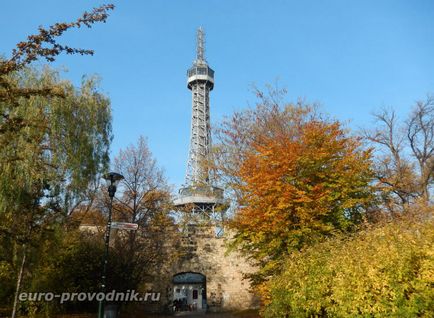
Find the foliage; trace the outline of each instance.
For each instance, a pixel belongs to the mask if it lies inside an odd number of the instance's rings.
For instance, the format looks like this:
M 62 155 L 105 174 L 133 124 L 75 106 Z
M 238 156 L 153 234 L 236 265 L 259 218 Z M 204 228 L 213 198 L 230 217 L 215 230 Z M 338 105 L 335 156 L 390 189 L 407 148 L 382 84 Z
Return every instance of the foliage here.
M 230 160 L 234 165 L 229 171 L 234 182 L 232 186 L 236 189 L 240 206 L 230 225 L 236 230 L 235 244 L 239 246 L 258 263 L 260 270 L 254 278 L 258 282 L 279 271 L 282 260 L 290 253 L 339 232 L 351 230 L 362 218 L 364 212 L 372 197 L 369 183 L 372 177 L 371 171 L 370 150 L 361 150 L 361 143 L 358 138 L 350 137 L 339 122 L 325 119 L 311 106 L 302 104 L 280 106 L 271 100 L 262 98 L 261 103 L 256 109 L 236 114 L 222 126 L 221 145 L 217 157 L 222 154 L 237 155 Z
M 9 59 L 0 58 L 0 273 L 0 277 L 9 277 L 1 282 L 0 303 L 10 302 L 11 291 L 15 289 L 15 298 L 13 302 L 12 318 L 16 316 L 17 297 L 23 278 L 27 278 L 26 261 L 34 264 L 39 258 L 32 257 L 37 249 L 47 241 L 47 236 L 77 204 L 87 197 L 91 184 L 95 182 L 97 175 L 106 168 L 108 161 L 108 149 L 111 139 L 111 117 L 108 99 L 97 92 L 95 79 L 83 79 L 81 90 L 77 90 L 70 82 L 60 80 L 57 73 L 48 69 L 40 71 L 28 67 L 33 62 L 42 58 L 51 63 L 62 52 L 69 54 L 93 54 L 92 50 L 79 49 L 57 43 L 57 39 L 70 28 L 90 27 L 97 22 L 105 22 L 114 5 L 108 4 L 94 9 L 90 13 L 86 12 L 74 22 L 66 23 L 57 23 L 47 29 L 40 26 L 38 34 L 30 35 L 27 40 L 19 43 Z M 17 276 L 16 285 L 12 288 L 10 277 Z
M 74 87 L 70 82 L 60 79 L 58 73 L 47 68 L 42 71 L 27 68 L 10 76 L 10 80 L 15 82 L 17 86 L 37 89 L 46 86 L 60 86 L 64 93 L 63 97 L 32 96 L 28 98 L 19 98 L 16 105 L 0 101 L 0 112 L 10 114 L 9 118 L 20 118 L 22 125 L 18 130 L 13 129 L 5 131 L 0 135 L 0 217 L 0 264 L 7 264 L 8 275 L 17 276 L 20 271 L 20 263 L 27 253 L 32 254 L 46 239 L 47 232 L 51 231 L 56 224 L 61 224 L 69 212 L 80 202 L 87 199 L 87 193 L 91 184 L 95 183 L 100 173 L 106 170 L 108 162 L 108 150 L 111 139 L 111 114 L 109 100 L 97 91 L 97 82 L 95 78 L 84 78 L 80 88 Z M 9 300 L 10 289 L 1 301 Z M 32 262 L 36 259 L 28 258 Z
M 64 98 L 49 98 L 36 96 L 20 100 L 18 105 L 11 108 L 9 104 L 0 103 L 0 109 L 11 114 L 18 114 L 26 124 L 20 132 L 10 131 L 0 135 L 0 142 L 3 146 L 0 151 L 0 162 L 2 170 L 0 176 L 0 217 L 3 221 L 0 232 L 25 236 L 30 227 L 43 225 L 45 221 L 49 223 L 55 221 L 59 213 L 66 215 L 75 200 L 81 200 L 81 196 L 98 174 L 106 169 L 108 160 L 108 149 L 111 139 L 111 113 L 108 99 L 97 91 L 97 82 L 92 78 L 83 80 L 81 88 L 77 89 L 69 82 L 60 80 L 57 72 L 47 69 L 41 72 L 31 69 L 27 69 L 15 76 L 15 81 L 20 82 L 27 87 L 40 87 L 46 85 L 61 85 L 65 93 Z
M 434 255 L 433 251 L 434 233 L 434 223 L 432 217 L 427 219 L 426 214 L 419 218 L 412 217 L 364 230 L 351 237 L 335 238 L 292 254 L 287 258 L 284 272 L 271 280 L 267 286 L 269 297 L 265 305 L 263 315 L 268 318 L 277 317 L 432 317 L 434 306 Z
M 162 264 L 167 264 L 175 259 L 176 252 L 170 248 L 177 240 L 177 232 L 174 225 L 174 220 L 169 216 L 172 206 L 171 193 L 162 169 L 158 165 L 149 148 L 145 138 L 140 137 L 136 145 L 130 145 L 125 149 L 121 149 L 114 160 L 114 170 L 124 176 L 118 188 L 113 209 L 113 220 L 138 224 L 138 231 L 120 231 L 113 237 L 114 241 L 113 251 L 117 256 L 123 271 L 122 285 L 115 286 L 118 290 L 139 289 L 144 281 L 148 280 L 149 276 L 159 272 Z
M 9 303 L 12 301 L 12 296 L 14 292 L 15 286 L 14 268 L 13 263 L 8 261 L 7 256 L 12 254 L 12 244 L 11 239 L 1 235 L 0 240 L 0 304 Z
M 21 291 L 30 292 L 51 292 L 55 294 L 70 293 L 98 293 L 100 289 L 104 243 L 103 233 L 87 231 L 80 229 L 71 229 L 66 232 L 60 227 L 51 235 L 50 240 L 46 240 L 31 254 L 32 271 L 28 273 Z M 141 281 L 151 270 L 149 263 L 143 263 L 136 267 L 132 267 L 127 252 L 112 245 L 109 254 L 107 273 L 107 291 L 115 290 L 119 292 L 130 290 L 142 291 L 139 285 Z M 58 301 L 46 302 L 42 300 L 20 302 L 20 309 L 22 313 L 45 315 L 50 316 L 62 312 L 95 312 L 98 306 L 96 300 L 82 302 L 78 301 L 68 301 L 62 304 Z M 123 234 L 119 231 L 113 231 L 111 238 L 112 242 L 117 241 Z M 152 246 L 147 246 L 143 253 L 152 252 Z M 154 236 L 157 241 L 164 238 Z M 133 275 L 142 275 L 137 278 Z
M 30 35 L 27 40 L 19 43 L 9 59 L 0 59 L 0 165 L 1 169 L 0 180 L 0 217 L 11 224 L 13 212 L 23 210 L 36 212 L 42 197 L 58 197 L 59 192 L 63 192 L 66 201 L 70 199 L 67 194 L 80 194 L 99 170 L 107 163 L 107 152 L 111 137 L 110 132 L 111 119 L 108 100 L 96 91 L 95 79 L 83 80 L 81 91 L 77 91 L 69 82 L 60 80 L 58 74 L 48 69 L 41 72 L 29 68 L 29 64 L 41 58 L 51 62 L 62 52 L 69 54 L 93 54 L 92 50 L 79 49 L 59 44 L 56 40 L 69 29 L 85 26 L 90 28 L 94 23 L 105 22 L 109 11 L 115 8 L 110 4 L 93 9 L 90 13 L 86 12 L 74 22 L 56 24 L 48 28 L 40 27 L 38 34 Z M 6 225 L 0 228 L 0 233 L 11 235 L 14 231 Z M 58 209 L 59 203 L 52 199 L 53 208 Z M 63 209 L 68 210 L 68 201 Z M 2 215 L 7 210 L 10 215 Z M 89 120 L 84 120 L 85 116 L 89 116 Z
M 12 52 L 12 56 L 8 59 L 4 60 L 0 60 L 0 102 L 5 102 L 9 104 L 16 105 L 19 98 L 27 98 L 33 96 L 60 96 L 64 94 L 56 88 L 58 86 L 49 85 L 45 85 L 41 87 L 31 87 L 21 86 L 7 78 L 15 72 L 22 70 L 27 66 L 38 59 L 42 58 L 49 62 L 53 62 L 58 55 L 63 52 L 69 54 L 92 55 L 93 50 L 74 48 L 67 45 L 62 45 L 57 42 L 57 38 L 70 29 L 85 26 L 89 28 L 95 23 L 100 22 L 106 22 L 109 11 L 114 9 L 114 5 L 108 4 L 93 9 L 90 13 L 84 12 L 82 16 L 73 22 L 56 23 L 48 28 L 40 27 L 38 34 L 28 36 L 27 40 L 18 43 L 16 47 Z M 0 131 L 20 128 L 16 126 L 16 120 L 21 118 L 10 117 L 7 113 L 1 112 L 0 114 L 4 120 L 1 124 Z
M 407 207 L 421 198 L 426 202 L 430 202 L 431 195 L 434 178 L 434 98 L 429 96 L 424 100 L 416 103 L 408 117 L 404 122 L 400 122 L 395 112 L 389 109 L 384 109 L 374 115 L 377 122 L 377 128 L 365 133 L 368 140 L 372 142 L 378 153 L 375 167 L 379 196 L 383 205 L 392 215 L 402 213 Z
M 114 170 L 125 176 L 119 187 L 116 201 L 119 208 L 115 210 L 119 217 L 126 221 L 139 224 L 144 226 L 155 216 L 159 213 L 167 213 L 171 207 L 170 189 L 168 185 L 162 169 L 158 167 L 157 163 L 148 146 L 145 138 L 140 137 L 136 145 L 131 145 L 124 150 L 122 148 L 114 160 Z
M 102 266 L 102 259 L 104 248 L 102 235 L 97 235 L 87 232 L 83 232 L 76 230 L 64 232 L 60 228 L 51 239 L 46 241 L 38 248 L 38 252 L 45 257 L 35 259 L 34 267 L 28 278 L 23 290 L 27 292 L 50 292 L 61 294 L 64 292 L 98 292 L 100 282 Z M 20 304 L 23 311 L 30 311 L 48 314 L 60 311 L 94 311 L 97 307 L 96 302 L 68 302 L 61 304 L 55 301 L 48 303 L 41 301 L 27 301 Z M 109 263 L 115 268 L 116 258 L 112 257 Z
M 113 203 L 113 221 L 139 223 L 138 231 L 125 231 L 113 229 L 111 234 L 108 266 L 107 271 L 107 290 L 125 291 L 129 290 L 144 291 L 144 283 L 152 275 L 159 272 L 162 263 L 167 264 L 176 258 L 176 252 L 169 249 L 176 240 L 176 233 L 173 221 L 168 214 L 171 206 L 170 191 L 162 170 L 158 166 L 149 149 L 144 138 L 140 138 L 137 145 L 131 145 L 125 150 L 120 150 L 119 155 L 115 158 L 114 169 L 124 175 L 125 179 L 118 187 Z M 109 200 L 106 188 L 100 187 L 95 200 L 80 204 L 70 216 L 66 223 L 59 224 L 51 238 L 43 241 L 33 251 L 42 257 L 30 258 L 33 268 L 32 272 L 27 274 L 23 290 L 43 292 L 48 291 L 56 293 L 69 292 L 98 292 L 100 287 L 102 258 L 104 251 L 104 235 Z M 22 312 L 52 315 L 58 312 L 71 312 L 94 311 L 97 307 L 96 302 L 69 302 L 61 305 L 55 302 L 46 303 L 42 301 L 20 303 Z M 80 225 L 91 225 L 81 229 Z

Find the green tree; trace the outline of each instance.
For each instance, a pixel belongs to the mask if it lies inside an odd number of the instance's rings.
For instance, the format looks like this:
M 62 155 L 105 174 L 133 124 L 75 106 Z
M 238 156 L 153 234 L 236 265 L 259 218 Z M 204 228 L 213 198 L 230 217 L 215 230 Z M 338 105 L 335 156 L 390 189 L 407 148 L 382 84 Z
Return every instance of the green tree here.
M 13 246 L 11 253 L 5 256 L 4 261 L 8 262 L 17 274 L 22 272 L 25 262 L 18 266 L 15 255 L 20 252 L 24 261 L 28 250 L 37 246 L 44 238 L 44 233 L 55 224 L 63 221 L 68 214 L 73 203 L 84 199 L 83 194 L 91 183 L 95 183 L 99 174 L 107 169 L 108 161 L 108 150 L 111 139 L 111 113 L 109 100 L 97 91 L 97 81 L 93 78 L 84 79 L 80 88 L 75 88 L 69 81 L 61 80 L 57 72 L 47 69 L 41 71 L 27 68 L 11 76 L 14 81 L 36 90 L 47 85 L 61 87 L 64 96 L 60 97 L 32 96 L 28 98 L 20 98 L 16 106 L 0 101 L 0 110 L 16 118 L 22 118 L 22 122 L 26 124 L 18 131 L 12 130 L 0 135 L 0 141 L 3 145 L 0 151 L 0 236 Z M 8 250 L 8 246 L 1 248 Z
M 59 221 L 59 211 L 67 212 L 70 200 L 77 199 L 84 188 L 106 164 L 108 146 L 111 138 L 110 129 L 110 113 L 108 100 L 95 90 L 94 80 L 85 80 L 80 91 L 75 90 L 71 84 L 60 80 L 56 74 L 48 70 L 40 72 L 28 68 L 29 64 L 41 58 L 51 62 L 62 52 L 69 54 L 93 54 L 92 50 L 79 49 L 60 44 L 56 41 L 63 33 L 72 28 L 90 27 L 97 22 L 105 22 L 113 5 L 109 4 L 93 9 L 90 13 L 86 12 L 74 22 L 66 23 L 57 23 L 47 28 L 40 27 L 38 33 L 17 44 L 9 59 L 0 59 L 0 232 L 0 238 L 2 243 L 0 257 L 1 269 L 12 270 L 18 275 L 12 318 L 16 315 L 17 295 L 19 291 L 26 261 L 27 250 L 39 245 L 37 240 L 50 225 Z M 23 255 L 20 262 L 16 262 L 18 249 Z M 91 121 L 82 120 L 86 111 Z
M 44 257 L 36 259 L 26 285 L 26 292 L 51 292 L 59 294 L 66 292 L 74 293 L 83 292 L 99 292 L 100 278 L 102 268 L 102 264 L 101 260 L 104 252 L 103 237 L 102 233 L 97 234 L 76 229 L 70 229 L 66 232 L 63 227 L 59 226 L 50 236 L 50 240 L 46 240 L 36 249 L 36 253 L 44 255 Z M 35 301 L 20 302 L 22 312 L 29 314 L 43 314 L 50 316 L 60 312 L 86 312 L 95 311 L 97 307 L 96 301 L 79 302 L 76 300 L 71 300 L 61 304 L 58 300 L 51 302 L 39 301 Z M 115 264 L 118 258 L 113 257 L 110 265 L 116 268 Z

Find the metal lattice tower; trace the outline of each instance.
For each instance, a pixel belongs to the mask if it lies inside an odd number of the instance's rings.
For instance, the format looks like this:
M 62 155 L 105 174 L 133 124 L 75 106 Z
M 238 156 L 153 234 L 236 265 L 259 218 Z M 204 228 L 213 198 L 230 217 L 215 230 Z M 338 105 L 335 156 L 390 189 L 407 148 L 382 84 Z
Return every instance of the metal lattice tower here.
M 176 207 L 194 212 L 214 213 L 218 207 L 222 211 L 226 205 L 223 198 L 223 189 L 213 186 L 209 176 L 208 168 L 204 164 L 210 155 L 211 145 L 210 110 L 210 102 L 209 95 L 214 86 L 214 72 L 208 65 L 205 58 L 205 35 L 203 29 L 199 28 L 197 31 L 196 42 L 196 57 L 191 68 L 187 72 L 187 85 L 192 93 L 192 106 L 191 135 L 189 155 L 187 166 L 186 183 L 184 187 L 179 190 L 179 197 L 174 202 Z
M 196 59 L 187 73 L 188 79 L 188 87 L 192 92 L 192 112 L 190 149 L 187 167 L 186 180 L 186 185 L 201 185 L 209 183 L 209 177 L 207 169 L 203 167 L 203 163 L 207 159 L 210 152 L 211 143 L 210 126 L 210 107 L 209 94 L 214 85 L 214 72 L 207 64 L 205 57 L 205 42 L 203 29 L 199 28 L 197 32 L 197 38 Z

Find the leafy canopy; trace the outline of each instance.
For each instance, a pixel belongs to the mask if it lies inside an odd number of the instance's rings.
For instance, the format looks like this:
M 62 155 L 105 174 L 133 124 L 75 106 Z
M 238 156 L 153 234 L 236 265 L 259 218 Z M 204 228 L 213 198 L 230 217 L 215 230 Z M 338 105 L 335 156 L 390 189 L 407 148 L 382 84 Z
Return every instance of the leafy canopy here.
M 218 157 L 229 157 L 232 166 L 225 164 L 223 172 L 230 175 L 231 184 L 237 194 L 239 207 L 230 225 L 235 231 L 235 244 L 239 246 L 258 263 L 260 270 L 255 278 L 260 281 L 272 274 L 278 272 L 284 257 L 293 251 L 321 240 L 323 237 L 350 230 L 361 220 L 365 207 L 371 201 L 371 190 L 369 184 L 372 177 L 371 168 L 371 150 L 363 150 L 359 139 L 349 135 L 339 122 L 326 119 L 316 112 L 315 107 L 302 104 L 280 106 L 272 101 L 263 98 L 261 104 L 255 109 L 235 114 L 234 117 L 224 123 L 220 131 L 220 139 L 221 143 L 216 152 L 217 162 L 223 162 Z

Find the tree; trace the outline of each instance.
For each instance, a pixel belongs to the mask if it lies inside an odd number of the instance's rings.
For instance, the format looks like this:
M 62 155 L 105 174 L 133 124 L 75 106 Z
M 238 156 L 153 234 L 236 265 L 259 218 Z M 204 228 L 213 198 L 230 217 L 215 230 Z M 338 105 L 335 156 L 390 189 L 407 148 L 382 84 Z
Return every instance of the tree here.
M 107 169 L 108 157 L 108 150 L 111 139 L 111 113 L 108 99 L 97 92 L 97 83 L 94 78 L 83 80 L 82 87 L 78 90 L 69 82 L 61 81 L 57 73 L 48 69 L 42 72 L 28 69 L 19 74 L 21 81 L 26 81 L 29 87 L 37 87 L 43 85 L 61 85 L 65 94 L 63 98 L 50 98 L 35 96 L 28 99 L 22 99 L 14 111 L 20 114 L 29 125 L 19 133 L 9 132 L 1 135 L 0 140 L 6 144 L 0 151 L 0 161 L 2 168 L 0 176 L 0 216 L 21 208 L 20 203 L 43 207 L 47 211 L 68 213 L 67 207 L 84 192 L 99 173 Z M 9 105 L 1 103 L 0 108 L 5 110 Z M 7 232 L 8 228 L 4 226 L 0 230 Z
M 26 254 L 30 244 L 38 244 L 37 240 L 30 238 L 58 220 L 58 213 L 61 208 L 61 197 L 68 203 L 71 194 L 77 198 L 84 188 L 107 163 L 107 149 L 110 142 L 110 114 L 108 100 L 95 90 L 94 80 L 84 80 L 81 92 L 77 92 L 70 83 L 60 81 L 57 75 L 48 70 L 40 73 L 28 68 L 29 64 L 41 58 L 51 62 L 62 52 L 69 54 L 94 54 L 91 50 L 78 49 L 59 44 L 56 39 L 69 29 L 84 26 L 91 27 L 94 22 L 105 22 L 108 16 L 108 11 L 113 9 L 114 5 L 103 5 L 89 13 L 85 12 L 82 17 L 71 23 L 57 23 L 47 29 L 40 27 L 38 34 L 29 36 L 27 41 L 18 43 L 10 58 L 0 60 L 0 222 L 0 237 L 16 246 L 21 246 L 23 256 L 19 269 L 12 317 L 16 316 L 16 303 L 26 259 Z M 85 122 L 82 115 L 89 110 L 90 120 Z
M 0 235 L 10 242 L 14 248 L 11 255 L 6 257 L 12 268 L 16 268 L 16 272 L 21 274 L 26 262 L 17 267 L 13 255 L 18 252 L 22 253 L 24 260 L 27 251 L 38 245 L 44 237 L 43 233 L 55 224 L 61 222 L 67 215 L 72 202 L 83 199 L 82 195 L 101 173 L 107 169 L 108 159 L 108 150 L 111 139 L 111 114 L 109 100 L 98 92 L 95 79 L 84 79 L 81 88 L 77 89 L 68 81 L 61 81 L 57 73 L 48 69 L 41 72 L 31 69 L 25 69 L 14 75 L 15 80 L 24 82 L 27 87 L 36 89 L 45 85 L 62 87 L 64 97 L 34 96 L 20 99 L 17 105 L 10 108 L 10 104 L 0 102 L 0 109 L 21 117 L 25 123 L 24 129 L 8 131 L 0 136 L 0 142 L 4 145 L 0 150 Z M 18 279 L 17 291 L 22 280 Z
M 36 71 L 28 68 L 29 64 L 41 58 L 51 62 L 55 60 L 56 56 L 63 52 L 70 54 L 93 55 L 93 50 L 79 49 L 59 44 L 56 39 L 70 29 L 85 26 L 90 28 L 95 22 L 105 22 L 108 17 L 108 11 L 113 10 L 114 6 L 110 4 L 95 8 L 90 13 L 86 12 L 74 22 L 64 23 L 57 23 L 47 28 L 40 27 L 38 34 L 28 36 L 27 41 L 20 42 L 12 52 L 12 56 L 8 59 L 0 59 L 0 148 L 15 146 L 11 141 L 22 136 L 21 141 L 27 148 L 27 155 L 40 155 L 42 151 L 50 153 L 51 149 L 45 149 L 48 145 L 40 146 L 44 137 L 44 132 L 52 128 L 46 121 L 50 115 L 43 99 L 35 99 L 39 97 L 53 98 L 58 97 L 70 98 L 71 84 L 60 82 L 58 75 L 51 71 L 46 71 L 39 75 Z M 0 158 L 2 166 L 19 164 L 23 160 L 27 159 L 17 150 L 15 151 L 3 151 Z M 57 111 L 63 111 L 65 116 L 67 111 L 71 111 L 70 116 L 74 116 L 74 107 L 61 110 L 59 106 Z M 99 124 L 103 125 L 105 112 L 102 112 Z M 86 85 L 95 86 L 94 80 L 88 80 Z M 93 87 L 88 87 L 88 93 L 98 97 L 92 91 Z M 8 197 L 0 195 L 0 205 Z M 25 106 L 29 104 L 33 104 L 32 113 Z M 36 163 L 32 168 L 36 171 L 40 168 Z M 12 182 L 8 191 L 17 186 Z M 7 186 L 8 182 L 2 181 L 1 186 Z M 37 137 L 35 133 L 42 132 Z M 36 98 L 25 102 L 32 97 Z M 45 157 L 51 154 L 44 153 Z
M 57 74 L 51 71 L 46 71 L 41 74 L 26 67 L 31 63 L 41 58 L 51 62 L 62 52 L 69 54 L 93 54 L 92 50 L 79 49 L 59 44 L 56 39 L 69 29 L 84 26 L 90 27 L 97 22 L 105 22 L 109 11 L 115 8 L 110 4 L 93 9 L 90 13 L 86 12 L 74 22 L 66 23 L 58 23 L 48 28 L 39 27 L 39 34 L 31 35 L 25 41 L 18 43 L 9 59 L 0 59 L 0 147 L 2 151 L 0 158 L 3 173 L 8 169 L 2 176 L 0 184 L 0 209 L 0 213 L 9 204 L 15 204 L 17 193 L 12 193 L 16 188 L 18 192 L 22 187 L 21 182 L 29 182 L 32 177 L 28 175 L 29 169 L 36 173 L 40 168 L 39 163 L 43 157 L 56 160 L 60 158 L 51 155 L 62 153 L 50 147 L 59 145 L 49 145 L 46 136 L 53 128 L 59 129 L 54 133 L 61 133 L 62 124 L 57 122 L 58 127 L 49 122 L 57 116 L 74 116 L 74 110 L 81 106 L 80 104 L 72 105 L 63 109 L 58 106 L 55 113 L 51 114 L 50 106 L 46 106 L 47 99 L 56 101 L 52 105 L 59 105 L 60 101 L 56 97 L 71 98 L 72 85 L 67 83 L 61 83 Z M 94 80 L 87 80 L 87 93 L 97 99 L 102 96 L 93 91 L 95 85 Z M 98 122 L 100 131 L 105 129 L 106 113 L 102 111 Z M 89 166 L 82 170 L 89 174 L 93 166 Z M 99 140 L 96 145 L 107 144 L 107 140 Z M 89 155 L 90 147 L 82 155 Z M 81 158 L 77 156 L 76 167 Z M 78 181 L 72 175 L 70 180 Z M 8 173 L 14 174 L 12 179 Z M 101 103 L 106 102 L 101 98 Z M 58 144 L 63 147 L 63 142 Z M 99 161 L 98 156 L 94 161 Z M 70 99 L 64 103 L 70 103 Z M 89 110 L 83 108 L 84 112 Z M 100 136 L 96 135 L 95 140 Z M 75 136 L 65 136 L 70 138 Z M 13 148 L 18 146 L 18 150 Z M 98 116 L 97 112 L 94 116 Z M 94 119 L 91 123 L 95 123 Z M 100 151 L 104 149 L 96 149 Z
M 421 199 L 426 203 L 430 203 L 430 192 L 433 181 L 434 165 L 434 99 L 428 96 L 425 101 L 418 101 L 406 121 L 400 123 L 395 112 L 389 108 L 373 114 L 379 127 L 372 131 L 365 132 L 367 139 L 371 141 L 379 153 L 376 162 L 376 176 L 383 204 L 392 214 L 401 213 L 410 205 Z
M 58 91 L 56 86 L 49 85 L 37 88 L 17 86 L 13 81 L 11 82 L 8 76 L 23 69 L 30 64 L 38 59 L 43 58 L 49 62 L 53 62 L 58 55 L 63 52 L 69 54 L 92 55 L 94 51 L 87 49 L 81 49 L 59 44 L 56 40 L 64 33 L 70 29 L 85 26 L 89 28 L 95 23 L 100 22 L 105 22 L 108 17 L 108 11 L 113 10 L 115 5 L 107 4 L 93 9 L 90 13 L 84 12 L 82 16 L 73 22 L 65 23 L 57 23 L 47 28 L 39 27 L 39 33 L 28 36 L 27 41 L 19 42 L 16 47 L 12 52 L 12 56 L 8 59 L 4 60 L 0 60 L 0 102 L 6 102 L 14 104 L 22 97 L 26 98 L 37 95 L 41 96 L 62 95 L 62 93 Z M 16 127 L 17 122 L 6 113 L 2 113 L 4 121 L 2 124 L 6 127 Z
M 118 155 L 114 160 L 114 169 L 126 178 L 121 182 L 114 206 L 114 220 L 138 224 L 138 230 L 125 233 L 119 232 L 115 239 L 115 252 L 122 261 L 124 274 L 123 284 L 116 287 L 121 290 L 135 289 L 154 271 L 158 272 L 157 267 L 168 262 L 176 253 L 169 248 L 176 239 L 176 232 L 173 220 L 169 215 L 172 205 L 171 193 L 162 169 L 159 168 L 144 138 L 140 137 L 136 145 L 131 145 L 124 150 L 120 150 Z
M 37 249 L 37 253 L 44 255 L 32 266 L 31 283 L 27 287 L 27 292 L 51 292 L 56 294 L 85 292 L 90 293 L 98 293 L 100 289 L 102 265 L 101 261 L 104 255 L 103 232 L 99 233 L 76 228 L 70 228 L 66 232 L 62 226 L 51 234 L 50 240 L 45 240 Z M 59 313 L 95 312 L 98 303 L 95 299 L 84 302 L 70 299 L 72 300 L 62 303 L 58 301 L 48 302 L 42 301 L 21 302 L 21 308 L 24 313 L 32 311 L 42 316 L 52 317 Z M 116 283 L 122 282 L 125 276 L 125 270 L 123 260 L 118 254 L 111 253 L 110 261 L 107 266 L 112 278 L 118 279 Z M 121 291 L 121 289 L 115 288 L 116 290 Z
M 280 271 L 281 265 L 286 256 L 292 252 L 340 232 L 350 231 L 361 221 L 364 213 L 372 198 L 369 183 L 372 179 L 371 164 L 371 150 L 362 150 L 360 138 L 351 137 L 338 121 L 327 120 L 316 111 L 315 107 L 301 103 L 281 106 L 278 94 L 267 97 L 258 92 L 261 102 L 255 109 L 237 113 L 223 124 L 218 135 L 220 143 L 216 157 L 237 154 L 230 159 L 231 167 L 223 166 L 223 173 L 230 173 L 230 180 L 238 195 L 238 208 L 230 225 L 235 231 L 235 244 L 239 247 L 258 263 L 260 271 L 252 278 L 257 283 Z
M 23 70 L 33 62 L 41 58 L 51 62 L 62 52 L 69 54 L 92 55 L 94 51 L 86 49 L 73 48 L 67 45 L 62 45 L 57 42 L 57 38 L 70 29 L 85 26 L 89 28 L 95 23 L 100 22 L 105 22 L 108 17 L 108 11 L 113 10 L 115 5 L 109 4 L 95 8 L 90 13 L 86 12 L 80 18 L 73 22 L 65 23 L 57 23 L 47 28 L 40 27 L 38 34 L 28 36 L 27 41 L 19 42 L 16 47 L 12 52 L 12 56 L 7 60 L 0 59 L 0 103 L 8 106 L 0 108 L 0 133 L 4 134 L 17 133 L 29 126 L 34 126 L 35 122 L 27 122 L 22 113 L 16 110 L 19 106 L 20 102 L 22 98 L 29 98 L 33 96 L 44 96 L 49 97 L 60 96 L 66 96 L 62 86 L 52 82 L 45 82 L 41 81 L 39 86 L 27 86 L 28 83 L 18 80 L 15 75 L 18 72 Z M 2 139 L 0 145 L 3 146 L 8 139 Z M 13 156 L 12 160 L 18 158 Z
M 412 153 L 418 164 L 418 189 L 421 196 L 425 202 L 430 202 L 430 187 L 434 180 L 434 97 L 428 96 L 426 100 L 417 102 L 407 122 L 407 136 Z

